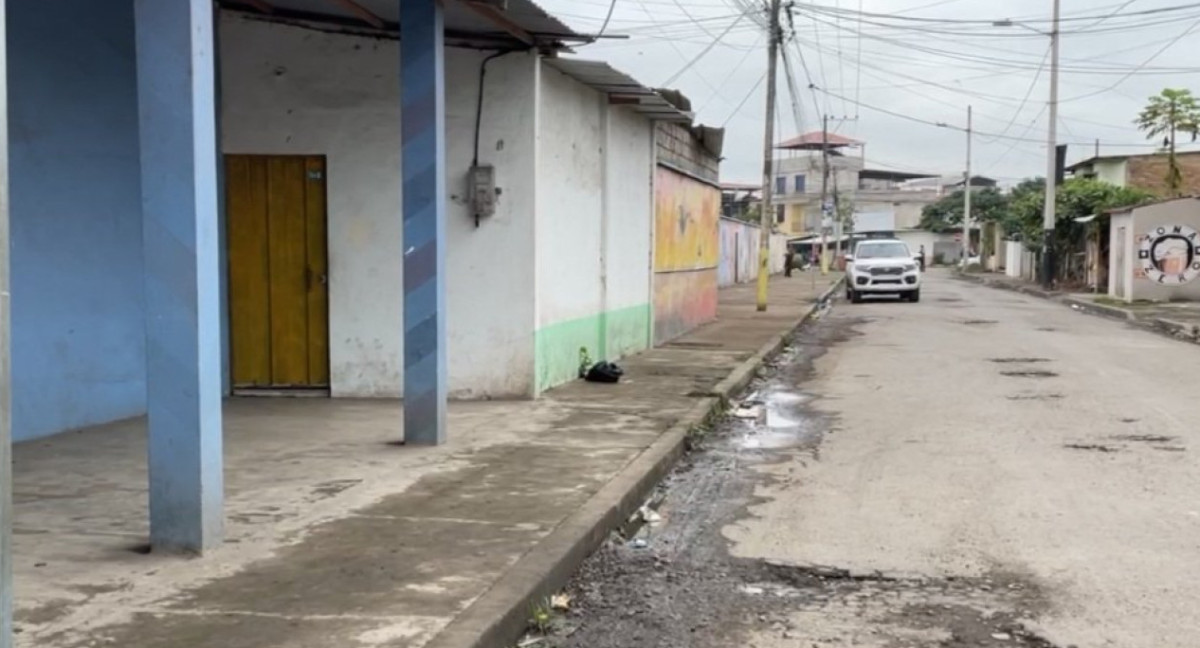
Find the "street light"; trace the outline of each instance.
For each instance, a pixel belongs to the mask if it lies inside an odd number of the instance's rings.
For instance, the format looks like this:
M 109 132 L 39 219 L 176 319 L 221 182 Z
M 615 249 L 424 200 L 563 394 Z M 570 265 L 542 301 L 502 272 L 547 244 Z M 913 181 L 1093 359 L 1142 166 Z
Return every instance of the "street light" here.
M 1053 287 L 1055 268 L 1053 241 L 1056 218 L 1057 137 L 1056 133 L 1058 101 L 1059 48 L 1060 0 L 1053 0 L 1052 25 L 1051 31 L 1047 33 L 1008 19 L 994 21 L 992 26 L 1001 27 L 1019 26 L 1050 37 L 1051 41 L 1050 86 L 1048 105 L 1049 123 L 1047 138 L 1047 168 L 1043 217 L 1043 247 L 1042 284 L 1047 290 Z

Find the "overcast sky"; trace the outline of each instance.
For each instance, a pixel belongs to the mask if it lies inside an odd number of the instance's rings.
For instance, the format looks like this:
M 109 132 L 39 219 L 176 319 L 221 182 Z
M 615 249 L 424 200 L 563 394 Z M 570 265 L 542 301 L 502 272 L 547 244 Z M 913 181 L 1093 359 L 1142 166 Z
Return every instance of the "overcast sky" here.
M 968 103 L 975 109 L 973 171 L 1009 182 L 1046 173 L 1048 62 L 1049 30 L 1052 0 L 798 0 L 793 11 L 796 42 L 787 45 L 796 76 L 802 130 L 820 130 L 821 112 L 835 117 L 831 130 L 865 141 L 868 166 L 961 175 L 965 164 L 965 133 L 886 114 L 881 109 L 929 122 L 965 127 Z M 606 34 L 628 34 L 628 40 L 607 40 L 577 48 L 580 58 L 605 60 L 647 85 L 679 88 L 691 99 L 700 123 L 727 127 L 722 178 L 733 181 L 760 181 L 767 56 L 763 31 L 752 18 L 741 18 L 737 0 L 617 0 Z M 1190 88 L 1200 94 L 1200 3 L 1174 12 L 1134 15 L 1138 12 L 1192 4 L 1187 0 L 1062 0 L 1059 143 L 1070 143 L 1069 161 L 1091 156 L 1097 138 L 1103 154 L 1149 151 L 1145 138 L 1131 123 L 1149 96 L 1166 87 Z M 538 0 L 539 4 L 577 30 L 592 33 L 601 28 L 610 0 Z M 795 111 L 780 67 L 777 140 L 796 134 Z M 1020 24 L 995 28 L 989 22 L 1009 18 Z M 816 89 L 811 91 L 798 48 Z M 890 14 L 912 19 L 857 14 L 860 9 L 867 14 Z M 928 22 L 926 17 L 959 22 Z

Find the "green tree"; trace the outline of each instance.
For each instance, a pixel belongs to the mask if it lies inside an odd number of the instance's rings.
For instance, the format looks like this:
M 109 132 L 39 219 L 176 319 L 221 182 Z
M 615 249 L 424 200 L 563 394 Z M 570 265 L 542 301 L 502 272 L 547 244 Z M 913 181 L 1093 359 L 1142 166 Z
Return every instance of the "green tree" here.
M 1072 178 L 1062 183 L 1056 194 L 1056 221 L 1053 241 L 1057 256 L 1061 258 L 1072 252 L 1079 251 L 1088 232 L 1087 225 L 1076 222 L 1076 218 L 1097 215 L 1101 223 L 1109 217 L 1103 212 L 1116 208 L 1140 204 L 1152 198 L 1147 192 L 1118 186 L 1093 178 Z M 1001 224 L 1006 234 L 1024 242 L 1029 249 L 1039 253 L 1043 246 L 1044 178 L 1024 180 L 1010 192 L 1008 210 Z
M 849 233 L 854 231 L 854 220 L 855 204 L 852 200 L 844 196 L 835 196 L 837 215 L 840 221 L 843 233 Z
M 961 228 L 963 220 L 964 206 L 964 195 L 962 190 L 958 190 L 923 208 L 919 228 L 937 232 L 946 232 Z M 1005 217 L 1008 205 L 1008 197 L 996 188 L 988 188 L 975 190 L 972 195 L 972 220 L 977 223 L 984 222 L 999 222 Z
M 1163 147 L 1168 151 L 1168 174 L 1166 180 L 1171 195 L 1175 196 L 1179 195 L 1182 187 L 1182 175 L 1176 157 L 1176 137 L 1178 133 L 1190 134 L 1194 142 L 1200 130 L 1200 105 L 1189 90 L 1166 88 L 1158 95 L 1151 97 L 1147 105 L 1135 120 L 1135 124 L 1151 139 L 1163 138 Z

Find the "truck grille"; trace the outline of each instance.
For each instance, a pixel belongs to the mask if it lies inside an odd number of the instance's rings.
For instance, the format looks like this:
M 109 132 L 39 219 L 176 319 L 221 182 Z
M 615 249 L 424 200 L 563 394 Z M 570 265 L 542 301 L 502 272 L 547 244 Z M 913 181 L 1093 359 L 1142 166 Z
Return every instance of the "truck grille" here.
M 871 268 L 870 272 L 871 276 L 898 276 L 903 274 L 903 268 L 899 267 L 886 267 L 882 268 Z

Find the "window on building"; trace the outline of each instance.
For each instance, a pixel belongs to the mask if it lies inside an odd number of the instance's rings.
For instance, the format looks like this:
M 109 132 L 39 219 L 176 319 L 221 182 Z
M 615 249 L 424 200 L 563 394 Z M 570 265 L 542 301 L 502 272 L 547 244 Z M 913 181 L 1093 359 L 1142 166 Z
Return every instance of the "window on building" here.
M 776 212 L 775 217 L 776 223 L 783 223 L 785 220 L 786 214 L 784 205 L 777 205 L 776 208 Z
M 797 193 L 805 193 L 805 175 L 799 174 L 794 176 L 794 191 Z
M 787 181 L 786 177 L 776 177 L 776 185 L 775 190 L 776 194 L 781 195 L 787 193 Z

